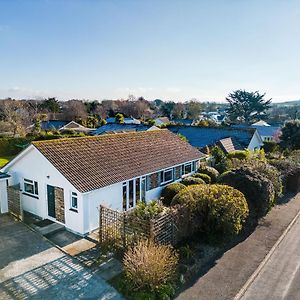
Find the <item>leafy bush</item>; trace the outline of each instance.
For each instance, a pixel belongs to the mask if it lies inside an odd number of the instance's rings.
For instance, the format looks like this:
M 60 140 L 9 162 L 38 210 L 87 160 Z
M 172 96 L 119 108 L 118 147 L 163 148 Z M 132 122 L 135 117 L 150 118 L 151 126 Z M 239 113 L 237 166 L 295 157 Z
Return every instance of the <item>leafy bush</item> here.
M 136 207 L 134 211 L 134 215 L 139 218 L 142 219 L 146 220 L 154 218 L 160 214 L 163 210 L 163 206 L 158 203 L 158 202 L 154 200 L 152 201 L 151 201 L 147 204 L 143 202 L 139 202 L 136 206 Z
M 148 291 L 155 291 L 164 285 L 173 281 L 175 277 L 178 260 L 178 256 L 170 246 L 156 244 L 151 241 L 140 241 L 137 245 L 130 249 L 126 252 L 123 260 L 125 275 L 128 280 L 129 280 L 133 290 Z
M 218 182 L 224 184 L 231 186 L 237 189 L 243 193 L 248 201 L 248 205 L 250 209 L 250 213 L 253 213 L 253 216 L 261 216 L 266 214 L 274 204 L 274 200 L 275 196 L 274 187 L 271 181 L 263 176 L 258 172 L 249 168 L 243 167 L 241 168 L 232 170 L 224 173 L 219 177 Z
M 182 183 L 183 184 L 186 186 L 190 185 L 201 184 L 205 184 L 204 180 L 200 179 L 202 178 L 197 178 L 192 176 L 188 176 L 188 177 L 183 178 Z
M 233 169 L 237 169 L 243 167 L 251 169 L 258 172 L 259 173 L 271 181 L 273 185 L 275 194 L 275 199 L 283 195 L 282 194 L 283 190 L 283 186 L 280 172 L 273 166 L 264 161 L 259 160 L 255 159 L 250 159 L 246 161 L 241 161 L 237 159 L 233 159 L 231 163 Z
M 243 194 L 239 191 L 229 186 L 220 185 L 214 184 L 216 185 L 192 185 L 181 191 L 173 198 L 172 205 L 180 204 L 189 206 L 198 220 L 196 227 L 198 226 L 197 230 L 202 231 L 208 234 L 219 234 L 224 236 L 236 234 L 240 232 L 249 212 L 247 202 Z
M 209 175 L 202 173 L 196 173 L 192 175 L 192 177 L 199 178 L 203 180 L 206 184 L 210 184 L 211 182 L 211 177 Z
M 283 160 L 271 160 L 270 163 L 271 164 L 280 172 L 283 183 L 284 186 L 287 191 L 294 192 L 296 193 L 300 191 L 300 166 L 297 162 L 296 160 L 289 159 L 285 159 Z
M 170 184 L 163 189 L 161 195 L 163 204 L 167 206 L 169 206 L 170 205 L 173 198 L 179 191 L 185 188 L 185 185 L 181 183 L 173 183 L 171 184 Z
M 207 166 L 200 166 L 197 172 L 200 173 L 206 174 L 210 176 L 211 180 L 212 183 L 216 182 L 217 179 L 219 175 L 219 173 L 215 168 Z
M 265 153 L 273 153 L 277 151 L 279 151 L 280 147 L 279 146 L 276 142 L 272 141 L 265 141 L 263 145 L 263 150 L 264 148 Z
M 228 153 L 227 157 L 230 159 L 236 158 L 237 159 L 241 160 L 245 160 L 249 158 L 250 154 L 250 152 L 246 150 L 238 150 Z

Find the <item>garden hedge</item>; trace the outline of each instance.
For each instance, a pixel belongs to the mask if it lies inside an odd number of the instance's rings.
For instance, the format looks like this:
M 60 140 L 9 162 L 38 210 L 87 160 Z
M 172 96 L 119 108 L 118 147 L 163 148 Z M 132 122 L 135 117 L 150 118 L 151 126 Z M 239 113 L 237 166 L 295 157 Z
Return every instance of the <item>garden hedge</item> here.
M 170 205 L 173 198 L 176 194 L 186 187 L 184 184 L 180 183 L 173 183 L 171 184 L 170 184 L 163 189 L 161 195 L 163 204 L 167 206 L 169 206 Z
M 188 176 L 188 177 L 183 178 L 182 182 L 181 180 L 182 184 L 184 184 L 186 186 L 198 184 L 205 184 L 205 181 L 200 178 L 197 178 L 192 176 Z
M 215 183 L 216 182 L 219 175 L 220 175 L 218 171 L 215 168 L 207 166 L 200 166 L 197 172 L 197 173 L 201 173 L 209 175 L 211 179 L 212 183 Z
M 231 186 L 237 189 L 242 192 L 245 196 L 247 200 L 250 212 L 253 216 L 260 217 L 266 214 L 274 204 L 275 196 L 274 186 L 270 180 L 266 178 L 258 172 L 248 168 L 243 167 L 241 168 L 226 172 L 221 175 L 218 180 L 219 183 Z
M 193 214 L 198 220 L 194 225 L 197 226 L 196 230 L 204 232 L 209 235 L 216 235 L 227 236 L 237 234 L 240 232 L 249 212 L 247 202 L 243 194 L 239 191 L 229 186 L 215 184 L 213 185 L 192 185 L 181 191 L 173 198 L 172 205 L 187 205 L 191 210 Z
M 202 173 L 196 173 L 192 175 L 192 177 L 199 178 L 203 180 L 206 184 L 210 184 L 211 182 L 211 177 L 209 175 Z

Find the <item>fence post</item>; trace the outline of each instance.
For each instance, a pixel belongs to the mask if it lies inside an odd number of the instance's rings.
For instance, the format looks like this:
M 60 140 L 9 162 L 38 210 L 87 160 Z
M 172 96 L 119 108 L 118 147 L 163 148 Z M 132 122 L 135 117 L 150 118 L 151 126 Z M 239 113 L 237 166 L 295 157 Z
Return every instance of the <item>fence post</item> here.
M 123 247 L 125 250 L 126 246 L 126 225 L 127 227 L 126 223 L 127 219 L 126 221 L 126 214 L 127 213 L 123 212 L 123 223 L 122 221 L 123 225 L 123 231 L 122 229 L 123 234 L 123 238 L 122 236 L 123 242 Z
M 102 207 L 102 205 L 100 205 L 99 210 L 99 242 L 101 245 L 103 241 L 102 234 L 102 210 L 103 212 Z
M 149 239 L 154 242 L 155 236 L 154 229 L 155 225 L 153 220 L 151 218 L 149 221 L 149 226 L 150 224 L 149 228 L 150 232 L 149 233 Z

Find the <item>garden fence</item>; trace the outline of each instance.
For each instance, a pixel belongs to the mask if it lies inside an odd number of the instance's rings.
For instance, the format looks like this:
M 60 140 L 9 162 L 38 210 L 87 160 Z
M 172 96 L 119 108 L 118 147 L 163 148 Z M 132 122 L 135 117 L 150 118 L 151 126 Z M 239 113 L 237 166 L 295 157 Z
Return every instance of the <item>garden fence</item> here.
M 152 219 L 143 219 L 139 218 L 134 214 L 134 210 L 124 212 L 116 211 L 101 205 L 100 207 L 99 228 L 99 236 L 100 244 L 105 245 L 110 245 L 115 247 L 124 248 L 134 244 L 138 241 L 144 239 L 152 239 L 155 243 L 174 245 L 182 239 L 185 234 L 182 235 L 181 224 L 187 216 L 185 212 L 186 208 L 183 207 L 169 210 Z M 188 232 L 188 226 L 185 226 L 185 231 Z

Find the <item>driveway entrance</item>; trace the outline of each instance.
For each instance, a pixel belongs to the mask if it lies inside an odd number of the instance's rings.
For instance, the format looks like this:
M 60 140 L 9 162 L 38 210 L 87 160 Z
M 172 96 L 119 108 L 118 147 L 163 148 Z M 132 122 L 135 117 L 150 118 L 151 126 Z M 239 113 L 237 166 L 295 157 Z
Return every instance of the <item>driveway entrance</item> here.
M 121 299 L 121 296 L 107 283 L 100 277 L 96 270 L 92 270 L 82 265 L 76 260 L 60 251 L 45 240 L 38 234 L 30 230 L 23 223 L 15 222 L 9 215 L 1 215 L 0 220 L 0 299 L 41 299 L 48 300 L 73 299 Z

